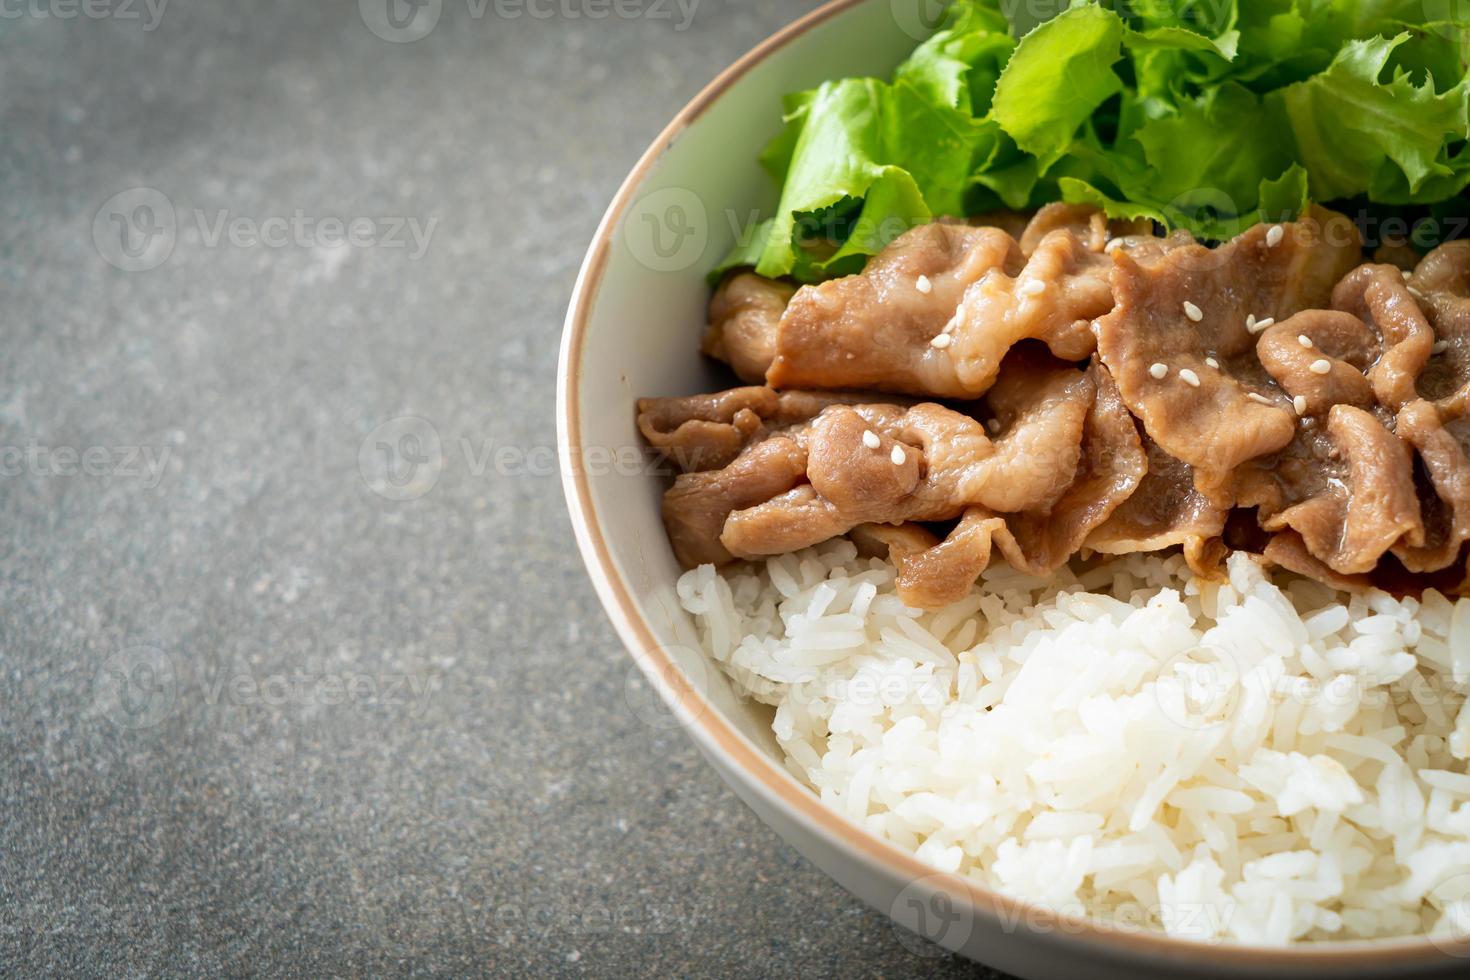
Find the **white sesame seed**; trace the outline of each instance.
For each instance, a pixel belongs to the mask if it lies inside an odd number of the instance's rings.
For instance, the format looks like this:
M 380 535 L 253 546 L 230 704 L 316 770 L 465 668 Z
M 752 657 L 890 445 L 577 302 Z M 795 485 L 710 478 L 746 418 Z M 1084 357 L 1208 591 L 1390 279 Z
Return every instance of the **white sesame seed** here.
M 1316 374 L 1325 375 L 1331 372 L 1331 362 L 1324 358 L 1315 361 L 1310 365 L 1309 370 Z
M 1258 403 L 1267 405 L 1271 404 L 1269 399 L 1257 392 L 1251 392 L 1247 394 L 1249 399 Z
M 1256 325 L 1259 330 L 1263 330 L 1268 328 L 1273 325 L 1275 322 L 1274 318 L 1268 317 L 1257 321 Z
M 932 284 L 929 278 L 925 275 L 919 275 L 915 282 L 915 288 L 922 294 L 930 294 L 932 291 Z
M 1406 280 L 1410 278 L 1412 274 L 1411 270 L 1407 269 L 1399 269 L 1400 273 L 1402 277 Z
M 954 313 L 943 329 L 943 333 L 949 333 L 956 329 L 961 328 L 965 325 L 966 317 L 966 307 L 961 303 L 956 309 Z
M 1213 357 L 1206 357 L 1205 362 L 1210 368 L 1218 370 L 1220 366 L 1218 361 Z
M 1305 395 L 1298 395 L 1293 398 L 1293 406 L 1296 412 L 1300 416 L 1305 415 L 1307 410 L 1307 403 Z
M 870 430 L 865 430 L 862 436 L 862 440 L 865 446 L 871 449 L 875 449 L 879 448 L 881 441 L 877 434 Z
M 1440 354 L 1447 350 L 1448 346 L 1448 340 L 1439 340 L 1434 343 L 1431 349 L 1433 354 Z
M 986 422 L 987 429 L 992 433 L 998 433 L 1001 427 L 1001 424 L 998 419 L 991 419 Z
M 1199 387 L 1201 383 L 1199 378 L 1193 370 L 1185 368 L 1178 372 L 1181 380 L 1191 387 Z
M 1313 341 L 1309 337 L 1304 334 L 1300 334 L 1297 339 L 1300 345 L 1304 348 L 1310 349 L 1314 346 Z
M 1159 361 L 1150 365 L 1149 372 L 1153 378 L 1161 380 L 1167 376 L 1168 370 L 1167 366 Z
M 1041 294 L 1046 291 L 1046 285 L 1043 281 L 1035 279 L 1027 279 L 1020 287 L 1020 291 L 1023 295 L 1034 296 Z
M 1249 333 L 1256 333 L 1256 318 L 1253 314 L 1249 314 L 1246 319 L 1246 326 Z
M 891 460 L 894 465 L 902 465 L 906 459 L 905 453 L 902 447 L 895 445 L 890 455 Z
M 1274 247 L 1282 241 L 1284 236 L 1284 230 L 1280 224 L 1271 227 L 1266 233 L 1265 240 L 1267 247 Z
M 1186 300 L 1183 304 L 1183 309 L 1186 316 L 1193 322 L 1199 322 L 1203 319 L 1203 314 L 1200 308 L 1192 302 Z
M 949 347 L 952 341 L 951 335 L 947 333 L 941 333 L 930 340 L 930 344 L 935 348 L 942 349 Z
M 1120 238 L 1110 238 L 1104 246 L 1104 252 L 1110 253 L 1115 249 L 1121 246 L 1123 243 Z
M 1407 289 L 1409 293 L 1417 299 L 1424 299 L 1423 293 L 1415 287 L 1408 285 Z

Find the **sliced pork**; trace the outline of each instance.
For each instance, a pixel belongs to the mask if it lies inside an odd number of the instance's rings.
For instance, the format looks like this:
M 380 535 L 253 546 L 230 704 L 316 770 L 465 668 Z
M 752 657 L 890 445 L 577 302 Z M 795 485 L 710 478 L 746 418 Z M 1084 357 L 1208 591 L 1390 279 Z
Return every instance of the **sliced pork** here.
M 996 553 L 1030 575 L 1047 575 L 1075 557 L 1180 548 L 1197 574 L 1216 574 L 1231 548 L 1337 588 L 1470 588 L 1470 243 L 1450 242 L 1421 259 L 1399 247 L 1365 263 L 1357 229 L 1343 217 L 1315 207 L 1294 223 L 1255 227 L 1217 247 L 1108 222 L 1094 208 L 1052 204 L 1028 219 L 1007 213 L 1002 228 L 947 220 L 912 229 L 871 260 L 861 274 L 797 289 L 747 273 L 727 278 L 713 299 L 705 349 L 756 385 L 708 395 L 639 401 L 638 425 L 645 439 L 682 470 L 664 499 L 664 516 L 677 557 L 685 564 L 720 563 L 793 551 L 842 535 L 895 563 L 899 595 L 915 607 L 936 608 L 965 596 Z
M 715 291 L 709 310 L 709 323 L 702 346 L 704 353 L 727 363 L 741 380 L 751 384 L 761 384 L 775 355 L 776 335 L 780 320 L 795 290 L 790 284 L 761 277 L 749 271 L 728 276 Z
M 1026 263 L 1015 241 L 1002 230 L 938 222 L 909 230 L 872 258 L 862 273 L 799 289 L 793 297 L 779 325 L 774 359 L 767 373 L 767 382 L 776 387 L 858 388 L 923 395 L 964 395 L 951 355 L 930 343 L 953 317 L 968 287 L 991 275 L 1015 275 Z
M 1470 241 L 1454 241 L 1440 246 L 1426 256 L 1418 265 L 1409 280 L 1409 288 L 1422 307 L 1435 335 L 1430 357 L 1418 380 L 1417 391 L 1423 397 L 1456 414 L 1465 414 L 1470 408 Z
M 1423 529 L 1409 448 L 1371 413 L 1340 403 L 1323 415 L 1305 421 L 1288 447 L 1272 457 L 1251 462 L 1236 477 L 1236 498 L 1242 506 L 1257 507 L 1262 528 L 1271 532 L 1290 528 L 1301 536 L 1309 552 L 1338 574 L 1349 575 L 1370 572 L 1387 551 L 1402 539 L 1411 544 L 1423 544 Z
M 1147 470 L 1137 490 L 1087 537 L 1086 548 L 1106 555 L 1157 551 L 1180 545 L 1192 569 L 1200 574 L 1214 574 L 1223 556 L 1221 540 L 1228 512 L 1196 489 L 1193 468 L 1168 454 L 1145 435 L 1143 439 Z
M 1395 427 L 1399 437 L 1419 455 L 1421 479 L 1426 485 L 1419 494 L 1424 535 L 1421 543 L 1402 542 L 1394 551 L 1407 569 L 1413 572 L 1432 572 L 1446 568 L 1456 560 L 1465 541 L 1470 540 L 1470 445 L 1470 419 L 1450 416 L 1449 411 L 1424 400 L 1418 400 L 1404 407 L 1398 414 Z
M 1380 337 L 1381 349 L 1377 363 L 1368 371 L 1375 395 L 1384 406 L 1394 411 L 1417 398 L 1416 380 L 1430 359 L 1434 343 L 1433 331 L 1398 268 L 1390 265 L 1362 265 L 1343 278 L 1333 291 L 1333 306 L 1358 318 Z
M 810 420 L 831 404 L 855 403 L 868 400 L 866 395 L 832 392 L 778 391 L 760 385 L 708 394 L 666 398 L 639 399 L 637 425 L 645 440 L 684 473 L 722 467 L 733 461 L 745 447 L 780 430 Z

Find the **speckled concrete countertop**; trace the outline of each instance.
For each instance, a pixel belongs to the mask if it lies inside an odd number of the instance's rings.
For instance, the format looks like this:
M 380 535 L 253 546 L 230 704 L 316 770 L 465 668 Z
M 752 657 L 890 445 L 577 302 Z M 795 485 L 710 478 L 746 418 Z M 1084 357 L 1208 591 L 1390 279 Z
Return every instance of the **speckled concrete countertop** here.
M 357 975 L 365 973 L 820 976 L 974 974 L 950 957 L 913 955 L 892 931 L 763 827 L 701 761 L 683 734 L 641 722 L 624 692 L 629 669 L 574 551 L 552 455 L 554 368 L 562 315 L 582 252 L 618 182 L 665 121 L 714 73 L 811 4 L 633 1 L 639 17 L 592 19 L 583 0 L 535 6 L 427 0 L 442 16 L 426 38 L 395 44 L 375 2 L 144 2 L 105 10 L 61 0 L 27 0 L 0 18 L 0 468 L 0 973 L 7 975 Z M 435 472 L 405 470 L 436 435 L 445 461 Z M 505 446 L 523 465 L 486 465 Z

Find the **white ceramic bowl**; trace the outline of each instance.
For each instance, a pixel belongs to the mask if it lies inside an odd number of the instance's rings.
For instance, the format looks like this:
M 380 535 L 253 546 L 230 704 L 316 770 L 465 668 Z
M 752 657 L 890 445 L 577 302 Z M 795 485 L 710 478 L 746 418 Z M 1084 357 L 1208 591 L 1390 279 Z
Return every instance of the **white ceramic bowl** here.
M 868 904 L 953 951 L 1028 978 L 1225 976 L 1463 974 L 1470 969 L 1470 947 L 1420 939 L 1271 948 L 1191 943 L 1131 928 L 1056 915 L 932 869 L 823 806 L 784 769 L 770 726 L 769 709 L 744 701 L 698 648 L 692 624 L 674 596 L 677 567 L 658 516 L 664 477 L 639 464 L 634 399 L 712 390 L 731 381 L 696 352 L 709 295 L 705 273 L 724 255 L 753 212 L 774 206 L 775 189 L 754 161 L 757 152 L 778 129 L 782 94 L 848 75 L 886 76 L 925 33 L 920 12 L 933 0 L 835 0 L 772 37 L 724 72 L 686 106 L 651 146 L 619 189 L 591 245 L 574 292 L 565 328 L 559 373 L 558 420 L 565 488 L 578 542 L 601 600 L 634 659 L 716 769 L 758 815 L 796 848 Z

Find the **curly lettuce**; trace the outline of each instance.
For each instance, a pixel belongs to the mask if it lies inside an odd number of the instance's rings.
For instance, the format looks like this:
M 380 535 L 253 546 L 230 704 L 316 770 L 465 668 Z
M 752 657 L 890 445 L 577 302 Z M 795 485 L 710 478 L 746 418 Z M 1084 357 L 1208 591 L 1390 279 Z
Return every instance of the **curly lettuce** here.
M 940 215 L 964 216 L 999 208 L 1023 209 L 1058 200 L 1093 203 L 1116 217 L 1144 218 L 1209 239 L 1222 239 L 1257 221 L 1291 219 L 1311 200 L 1423 206 L 1436 213 L 1464 211 L 1470 179 L 1470 23 L 1464 4 L 1433 0 L 1081 0 L 1042 24 L 1012 23 L 999 0 L 955 0 L 938 30 L 886 79 L 844 78 L 787 98 L 784 129 L 760 157 L 782 191 L 774 214 L 748 230 L 718 270 L 751 265 L 764 275 L 809 282 L 852 271 L 904 230 Z

